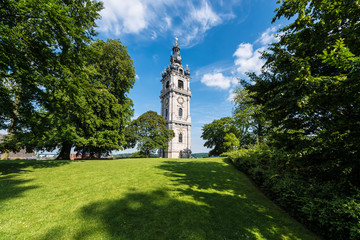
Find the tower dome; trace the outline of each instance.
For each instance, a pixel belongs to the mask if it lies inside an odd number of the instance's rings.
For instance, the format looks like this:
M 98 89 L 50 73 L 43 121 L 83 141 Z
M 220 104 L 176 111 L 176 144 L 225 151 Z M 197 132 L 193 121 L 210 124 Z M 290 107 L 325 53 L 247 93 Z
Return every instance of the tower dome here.
M 190 76 L 190 71 L 188 65 L 186 65 L 186 69 L 184 73 L 185 73 L 186 76 Z
M 172 54 L 170 58 L 170 63 L 173 64 L 173 63 L 176 64 L 176 63 L 180 65 L 182 64 L 182 59 L 180 53 L 180 47 L 178 45 L 177 40 L 179 39 L 175 38 L 176 40 L 176 41 L 172 49 Z

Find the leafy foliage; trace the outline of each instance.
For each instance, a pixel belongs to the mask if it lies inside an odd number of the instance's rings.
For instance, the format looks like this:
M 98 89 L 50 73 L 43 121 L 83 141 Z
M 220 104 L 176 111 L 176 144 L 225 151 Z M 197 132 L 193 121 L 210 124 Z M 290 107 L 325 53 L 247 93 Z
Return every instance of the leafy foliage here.
M 7 129 L 11 132 L 27 126 L 27 118 L 36 108 L 38 104 L 43 105 L 46 97 L 44 89 L 53 84 L 56 79 L 71 69 L 76 69 L 78 64 L 82 62 L 80 52 L 84 49 L 94 35 L 95 19 L 99 18 L 98 11 L 102 8 L 102 4 L 96 1 L 89 0 L 75 1 L 60 1 L 56 0 L 44 1 L 19 1 L 7 0 L 1 2 L 0 13 L 0 73 L 2 81 L 0 85 L 1 93 L 1 102 L 5 107 L 0 110 L 2 115 L 0 126 Z M 9 125 L 11 119 L 15 119 L 11 127 Z
M 238 133 L 238 131 L 235 126 L 233 122 L 233 119 L 229 117 L 225 117 L 218 120 L 214 120 L 212 123 L 206 124 L 202 127 L 203 132 L 201 136 L 206 141 L 204 144 L 205 147 L 211 148 L 215 147 L 209 152 L 209 156 L 218 156 L 229 149 L 229 146 L 224 145 L 224 139 L 226 135 L 231 133 L 236 136 Z M 232 138 L 232 143 L 229 145 L 233 144 L 237 145 L 235 144 Z M 232 135 L 227 137 L 229 138 L 233 137 Z
M 19 1 L 7 0 L 1 2 L 0 13 L 0 73 L 2 81 L 0 85 L 1 93 L 1 103 L 5 108 L 0 108 L 0 128 L 8 130 L 9 134 L 6 144 L 2 144 L 2 151 L 17 150 L 25 145 L 28 151 L 39 147 L 35 141 L 34 133 L 43 132 L 47 125 L 44 116 L 54 109 L 50 114 L 57 115 L 61 114 L 62 107 L 69 103 L 76 111 L 76 106 L 70 100 L 77 100 L 76 96 L 83 96 L 78 93 L 78 89 L 82 84 L 80 71 L 83 65 L 83 54 L 95 33 L 95 20 L 99 18 L 99 11 L 103 8 L 100 2 L 91 0 L 69 1 L 52 0 L 48 1 Z M 72 136 L 75 129 L 70 129 L 63 134 L 66 142 L 66 136 Z M 40 136 L 38 141 L 45 141 Z M 78 76 L 74 82 L 74 75 Z M 65 120 L 67 115 L 62 116 Z
M 148 111 L 133 121 L 126 131 L 126 134 L 129 147 L 134 147 L 137 143 L 137 147 L 140 151 L 142 155 L 143 153 L 146 157 L 150 157 L 150 153 L 155 151 L 158 149 L 167 149 L 168 143 L 175 135 L 173 130 L 167 130 L 164 118 L 153 111 Z
M 98 153 L 99 156 L 112 150 L 119 149 L 125 144 L 125 139 L 124 132 L 125 126 L 129 124 L 133 114 L 132 105 L 132 100 L 126 95 L 133 86 L 135 81 L 135 73 L 132 60 L 127 51 L 125 46 L 122 45 L 120 41 L 111 39 L 106 42 L 99 40 L 91 44 L 90 48 L 88 52 L 86 66 L 90 76 L 90 87 L 86 97 L 87 105 L 91 106 L 91 110 L 86 113 L 86 117 L 92 116 L 91 120 L 85 122 L 81 127 L 84 131 L 84 135 L 87 141 L 83 144 L 77 144 L 75 150 L 91 154 Z
M 241 87 L 238 87 L 235 91 L 235 96 L 233 100 L 235 105 L 233 113 L 233 117 L 236 128 L 240 131 L 240 140 L 242 147 L 246 147 L 250 144 L 255 144 L 256 140 L 263 141 L 264 138 L 268 129 L 268 124 L 269 124 L 266 120 L 260 105 L 256 104 L 252 98 L 248 90 Z M 243 80 L 239 82 L 244 82 Z
M 264 71 L 259 77 L 253 74 L 249 77 L 255 84 L 246 86 L 255 104 L 261 105 L 266 118 L 271 124 L 271 133 L 269 137 L 273 146 L 280 148 L 284 147 L 287 152 L 294 153 L 294 157 L 298 159 L 298 164 L 312 168 L 309 172 L 323 179 L 346 178 L 356 185 L 360 186 L 359 170 L 360 144 L 358 140 L 360 135 L 360 71 L 359 67 L 360 61 L 360 41 L 358 37 L 360 33 L 358 17 L 360 14 L 359 1 L 317 1 L 305 0 L 297 1 L 284 1 L 277 11 L 274 21 L 280 17 L 295 18 L 294 22 L 280 30 L 280 41 L 269 48 L 273 51 L 263 55 L 267 61 L 264 67 Z
M 359 155 L 360 117 L 360 47 L 360 27 L 358 17 L 360 13 L 359 1 L 337 1 L 289 0 L 287 1 L 277 1 L 282 4 L 277 10 L 273 22 L 282 17 L 295 21 L 279 30 L 279 42 L 271 45 L 270 52 L 262 54 L 266 62 L 260 75 L 249 74 L 250 82 L 242 81 L 245 90 L 239 88 L 235 99 L 236 109 L 245 123 L 247 119 L 260 120 L 266 125 L 264 144 L 261 140 L 251 148 L 225 153 L 236 166 L 250 175 L 265 192 L 291 213 L 316 231 L 330 239 L 360 239 L 360 212 L 359 208 L 360 198 Z
M 235 135 L 234 133 L 227 133 L 224 138 L 224 143 L 223 143 L 224 145 L 227 149 L 227 151 L 230 151 L 238 149 L 239 145 L 239 141 Z
M 304 223 L 314 231 L 323 235 L 328 239 L 358 239 L 360 236 L 360 216 L 359 211 L 360 203 L 360 189 L 355 187 L 345 180 L 339 181 L 335 179 L 328 181 L 319 181 L 314 178 L 310 178 L 302 171 L 292 163 L 294 160 L 292 156 L 283 151 L 268 146 L 264 144 L 257 144 L 252 148 L 229 152 L 225 154 L 232 163 L 241 170 L 245 172 L 262 188 L 265 193 L 273 199 L 288 212 Z
M 37 149 L 53 150 L 57 147 L 61 149 L 59 159 L 69 159 L 70 149 L 75 146 L 78 152 L 94 155 L 100 155 L 114 149 L 120 149 L 125 143 L 123 132 L 132 115 L 132 100 L 126 96 L 135 81 L 135 75 L 133 63 L 124 46 L 117 40 L 91 42 L 96 34 L 94 30 L 95 20 L 99 18 L 99 12 L 102 8 L 102 4 L 97 1 L 88 0 L 76 1 L 62 1 L 58 0 L 44 1 L 14 1 L 8 0 L 2 3 L 1 12 L 0 41 L 1 55 L 0 74 L 4 82 L 0 83 L 1 99 L 1 109 L 0 128 L 8 130 L 9 134 L 0 148 L 4 151 L 16 151 L 23 147 L 30 151 Z
M 360 197 L 360 144 L 358 140 L 360 136 L 360 42 L 359 1 L 344 0 L 344 1 L 287 0 L 277 2 L 282 4 L 277 10 L 273 22 L 284 16 L 293 22 L 279 30 L 279 42 L 272 44 L 268 53 L 264 53 L 265 64 L 260 75 L 249 73 L 250 80 L 241 82 L 244 87 L 237 90 L 235 100 L 235 112 L 244 126 L 257 131 L 255 121 L 266 127 L 257 133 L 258 143 L 247 149 L 225 153 L 237 167 L 249 174 L 266 193 L 295 216 L 328 239 L 360 239 L 360 212 L 359 207 Z

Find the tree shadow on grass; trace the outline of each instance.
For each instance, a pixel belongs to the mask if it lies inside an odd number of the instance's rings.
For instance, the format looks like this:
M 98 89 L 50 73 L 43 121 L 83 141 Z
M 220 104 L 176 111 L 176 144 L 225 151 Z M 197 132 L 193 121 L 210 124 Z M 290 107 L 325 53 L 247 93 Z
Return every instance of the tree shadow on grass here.
M 26 173 L 33 171 L 30 169 L 44 168 L 48 168 L 61 166 L 70 162 L 68 161 L 47 161 L 25 160 L 0 160 L 0 201 L 1 201 L 13 198 L 20 197 L 22 193 L 28 190 L 33 189 L 39 187 L 34 185 L 29 187 L 28 183 L 32 181 L 31 179 L 24 179 L 18 178 L 18 174 Z
M 13 198 L 20 197 L 22 193 L 28 190 L 37 188 L 38 187 L 34 185 L 32 186 L 24 186 L 24 184 L 26 184 L 32 181 L 33 180 L 23 180 L 17 179 L 13 176 L 7 176 L 1 177 L 1 174 L 0 176 L 0 202 L 9 199 Z
M 175 160 L 164 162 L 159 168 L 166 171 L 165 175 L 169 177 L 179 192 L 184 195 L 190 196 L 197 201 L 205 204 L 210 207 L 210 216 L 213 221 L 212 229 L 222 229 L 217 233 L 230 232 L 234 235 L 226 235 L 224 239 L 239 239 L 239 236 L 254 238 L 277 239 L 314 239 L 318 238 L 311 233 L 293 219 L 263 195 L 244 174 L 235 169 L 232 165 L 225 161 L 221 162 L 217 160 L 212 161 L 190 160 L 184 161 Z
M 122 199 L 95 202 L 83 207 L 80 213 L 88 225 L 81 231 L 76 233 L 74 239 L 86 239 L 104 237 L 104 239 L 316 239 L 316 237 L 298 225 L 288 222 L 290 218 L 283 213 L 279 214 L 279 209 L 274 210 L 275 206 L 260 193 L 256 189 L 245 176 L 238 176 L 241 174 L 225 163 L 213 162 L 189 161 L 168 161 L 157 168 L 166 170 L 165 175 L 171 179 L 175 188 L 171 190 L 165 189 L 149 192 L 130 192 Z
M 48 168 L 57 167 L 68 164 L 72 161 L 69 160 L 1 160 L 0 163 L 0 176 L 9 174 L 14 173 L 23 173 L 32 171 L 28 169 L 30 167 L 34 169 L 41 168 Z

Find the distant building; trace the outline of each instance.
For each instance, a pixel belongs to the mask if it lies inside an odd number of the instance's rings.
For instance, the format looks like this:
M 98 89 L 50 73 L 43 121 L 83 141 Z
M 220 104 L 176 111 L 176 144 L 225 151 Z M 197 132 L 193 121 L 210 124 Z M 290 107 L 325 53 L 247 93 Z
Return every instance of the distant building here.
M 23 159 L 35 159 L 37 158 L 35 152 L 30 153 L 26 153 L 26 151 L 25 149 L 21 149 L 18 153 L 10 152 L 8 158 L 11 159 L 18 159 L 16 158 Z M 0 134 L 0 143 L 2 138 L 3 139 L 6 134 Z M 0 153 L 1 155 L 1 159 L 3 158 L 3 154 L 5 153 Z
M 58 155 L 59 154 L 53 153 L 45 153 L 41 152 L 43 153 L 38 153 L 37 155 L 37 159 L 40 160 L 51 160 L 55 159 Z
M 191 158 L 191 127 L 190 104 L 191 93 L 190 86 L 190 72 L 188 68 L 184 69 L 182 65 L 182 61 L 180 53 L 180 47 L 178 46 L 177 39 L 172 49 L 172 53 L 170 59 L 170 64 L 162 74 L 162 88 L 160 96 L 161 102 L 161 115 L 165 118 L 167 129 L 174 130 L 175 136 L 169 143 L 168 149 L 162 150 L 160 152 L 160 157 L 171 158 Z

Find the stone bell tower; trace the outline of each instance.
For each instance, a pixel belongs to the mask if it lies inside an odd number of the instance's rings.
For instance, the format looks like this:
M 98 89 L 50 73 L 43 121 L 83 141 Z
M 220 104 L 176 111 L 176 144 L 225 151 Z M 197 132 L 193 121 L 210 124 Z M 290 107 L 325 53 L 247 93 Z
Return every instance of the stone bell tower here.
M 161 157 L 170 158 L 191 158 L 191 128 L 190 105 L 191 92 L 190 87 L 190 71 L 188 68 L 184 69 L 182 65 L 182 61 L 180 53 L 180 48 L 177 42 L 177 37 L 176 41 L 172 49 L 172 53 L 170 59 L 170 66 L 168 66 L 162 74 L 161 84 L 162 82 L 162 89 L 160 94 L 161 104 L 161 115 L 165 118 L 167 129 L 174 130 L 175 136 L 169 143 L 168 149 L 162 150 L 160 152 Z

